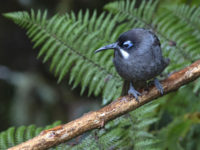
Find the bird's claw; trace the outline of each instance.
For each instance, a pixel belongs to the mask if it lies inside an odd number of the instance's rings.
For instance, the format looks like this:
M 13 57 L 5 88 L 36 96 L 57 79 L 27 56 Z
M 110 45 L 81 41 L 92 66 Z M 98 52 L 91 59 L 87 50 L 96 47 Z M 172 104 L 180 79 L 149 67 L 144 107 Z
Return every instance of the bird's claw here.
M 155 78 L 154 81 L 154 83 L 156 87 L 160 92 L 163 96 L 164 91 L 162 86 L 157 78 Z
M 138 96 L 139 96 L 143 95 L 137 91 L 132 87 L 131 86 L 128 92 L 129 95 L 133 95 L 135 98 L 138 103 L 139 101 Z

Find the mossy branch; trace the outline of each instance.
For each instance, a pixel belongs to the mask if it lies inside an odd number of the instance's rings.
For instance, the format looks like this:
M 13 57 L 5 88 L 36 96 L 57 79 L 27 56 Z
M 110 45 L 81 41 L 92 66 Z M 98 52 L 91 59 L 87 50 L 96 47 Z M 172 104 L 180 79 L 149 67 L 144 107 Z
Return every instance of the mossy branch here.
M 37 136 L 25 142 L 11 148 L 8 150 L 39 150 L 46 149 L 50 147 L 54 146 L 71 139 L 85 132 L 96 128 L 100 128 L 104 126 L 107 122 L 112 120 L 145 104 L 157 98 L 162 96 L 156 88 L 152 87 L 149 91 L 143 94 L 139 99 L 139 104 L 132 96 L 126 96 L 120 97 L 115 101 L 99 110 L 87 113 L 82 116 L 82 117 L 63 125 L 60 125 L 56 127 L 42 132 Z M 179 71 L 174 73 L 169 77 L 161 82 L 165 92 L 164 94 L 171 92 L 192 81 L 196 79 L 200 76 L 200 59 L 191 65 Z

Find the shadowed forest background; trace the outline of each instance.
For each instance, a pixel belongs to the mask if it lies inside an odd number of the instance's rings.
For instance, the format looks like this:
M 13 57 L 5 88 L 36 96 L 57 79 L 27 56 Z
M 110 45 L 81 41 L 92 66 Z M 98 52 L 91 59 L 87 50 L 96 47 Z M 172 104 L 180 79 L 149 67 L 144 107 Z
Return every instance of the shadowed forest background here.
M 15 24 L 13 22 L 2 16 L 3 13 L 19 11 L 41 10 L 48 10 L 48 17 L 50 18 L 57 13 L 62 14 L 72 11 L 74 11 L 76 15 L 81 8 L 85 12 L 87 8 L 92 12 L 95 8 L 97 11 L 97 16 L 101 14 L 105 5 L 110 2 L 114 2 L 115 1 L 101 0 L 29 0 L 7 0 L 1 2 L 0 7 L 0 94 L 0 132 L 5 131 L 10 127 L 30 126 L 32 123 L 38 127 L 44 127 L 57 121 L 64 123 L 68 122 L 79 117 L 85 113 L 102 107 L 102 105 L 107 104 L 107 101 L 102 99 L 101 95 L 97 96 L 92 95 L 88 97 L 88 89 L 80 96 L 81 86 L 79 85 L 75 88 L 68 84 L 70 76 L 68 73 L 58 85 L 57 80 L 58 80 L 50 70 L 49 72 L 50 60 L 42 64 L 42 57 L 37 59 L 38 52 L 40 49 L 40 46 L 33 50 L 33 44 L 27 36 L 26 31 Z M 162 98 L 156 102 L 156 108 L 151 116 L 158 118 L 153 120 L 151 124 L 149 122 L 147 129 L 145 126 L 145 131 L 151 132 L 156 136 L 164 137 L 168 140 L 163 147 L 173 149 L 174 144 L 176 149 L 193 149 L 200 150 L 199 140 L 200 142 L 200 96 L 199 92 L 200 86 L 200 81 L 199 80 L 185 86 L 178 91 L 170 94 Z M 164 0 L 159 3 L 159 6 L 162 5 L 170 6 L 178 4 L 185 4 L 191 7 L 195 5 L 199 8 L 200 2 L 197 0 Z M 176 46 L 176 41 L 171 40 L 167 43 L 171 46 Z M 136 6 L 138 8 L 143 0 L 137 0 Z M 120 126 L 123 126 L 124 129 L 129 128 L 129 123 Z M 189 118 L 194 121 L 189 123 L 184 119 Z M 198 26 L 198 32 L 200 31 L 200 26 Z M 145 135 L 146 137 L 150 137 L 152 135 Z M 111 143 L 116 141 L 119 139 L 115 139 Z M 126 145 L 123 140 L 122 145 Z M 136 147 L 131 145 L 130 148 Z M 172 70 L 176 71 L 176 67 Z M 141 113 L 147 117 L 145 113 Z M 144 118 L 142 115 L 140 119 Z M 124 122 L 128 122 L 126 119 Z M 197 39 L 200 40 L 199 36 Z M 137 111 L 135 115 L 137 116 Z

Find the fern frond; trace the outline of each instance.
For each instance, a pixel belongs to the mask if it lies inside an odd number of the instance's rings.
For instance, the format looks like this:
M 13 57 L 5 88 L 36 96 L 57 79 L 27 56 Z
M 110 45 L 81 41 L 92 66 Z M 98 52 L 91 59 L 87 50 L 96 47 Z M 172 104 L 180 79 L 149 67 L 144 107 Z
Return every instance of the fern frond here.
M 19 128 L 12 127 L 7 130 L 0 133 L 0 149 L 8 149 L 8 148 L 16 145 L 26 141 L 36 136 L 43 130 L 47 129 L 52 128 L 60 124 L 62 122 L 58 121 L 51 125 L 44 127 L 46 128 L 39 127 L 38 126 L 37 129 L 35 125 L 25 126 L 17 127 Z
M 200 12 L 200 8 L 194 5 L 192 6 L 190 6 L 183 4 L 179 5 L 176 5 L 172 7 L 165 7 L 167 10 L 172 11 L 174 15 L 180 19 L 180 21 L 186 24 L 188 25 L 186 26 L 190 26 L 193 30 L 192 34 L 198 37 L 199 40 L 200 38 L 200 34 L 199 36 L 200 30 L 200 20 L 198 19 L 200 15 L 199 16 Z
M 89 94 L 90 96 L 93 92 L 96 96 L 103 92 L 103 97 L 109 101 L 114 98 L 118 97 L 120 93 L 118 89 L 119 87 L 121 90 L 122 80 L 116 72 L 113 66 L 111 58 L 112 52 L 109 51 L 103 54 L 94 55 L 94 50 L 106 43 L 114 42 L 120 33 L 123 23 L 117 26 L 117 15 L 113 18 L 111 14 L 105 15 L 104 13 L 97 18 L 96 11 L 94 11 L 91 16 L 87 10 L 84 16 L 80 11 L 77 18 L 74 14 L 61 16 L 56 15 L 47 21 L 46 16 L 47 16 L 46 12 L 42 14 L 39 10 L 36 14 L 33 10 L 30 15 L 26 12 L 22 12 L 10 13 L 4 15 L 13 20 L 17 24 L 21 26 L 27 30 L 27 34 L 34 44 L 34 48 L 35 48 L 41 45 L 41 49 L 38 55 L 38 57 L 44 56 L 43 62 L 47 62 L 50 58 L 52 60 L 50 69 L 55 71 L 55 75 L 58 75 L 58 82 L 60 82 L 67 73 L 71 71 L 69 83 L 74 85 L 71 87 L 73 88 L 77 87 L 80 83 L 82 85 L 81 94 L 85 91 L 86 87 L 89 87 Z M 113 36 L 112 33 L 116 31 L 117 34 Z M 105 93 L 108 91 L 111 93 L 109 94 Z M 105 35 L 103 31 L 107 31 Z M 106 91 L 102 89 L 104 89 L 108 90 Z
M 149 127 L 156 122 L 157 122 L 158 118 L 154 117 L 156 113 L 155 109 L 156 110 L 159 104 L 160 103 L 155 102 L 151 102 L 153 103 L 146 104 L 135 111 L 131 112 L 130 115 L 130 122 L 132 126 L 130 132 L 129 130 L 129 135 L 134 142 L 135 143 L 134 147 L 139 150 L 140 149 L 159 149 L 158 145 L 161 141 L 156 137 L 148 131 Z
M 190 27 L 186 25 L 188 24 L 183 23 L 177 18 L 174 16 L 172 12 L 165 11 L 156 18 L 153 23 L 157 30 L 159 34 L 161 34 L 163 38 L 165 38 L 163 42 L 169 42 L 165 44 L 163 44 L 169 47 L 169 43 L 170 41 L 174 41 L 175 43 L 174 48 L 176 49 L 174 50 L 170 50 L 170 51 L 174 51 L 178 54 L 177 55 L 173 52 L 174 56 L 181 55 L 178 57 L 174 57 L 176 58 L 172 61 L 179 60 L 180 63 L 185 62 L 183 63 L 187 64 L 199 58 L 199 55 L 196 55 L 200 52 L 199 51 L 198 47 L 200 46 L 198 40 L 195 36 L 191 34 L 192 32 L 192 28 L 188 28 Z M 167 49 L 167 47 L 163 47 L 165 52 Z

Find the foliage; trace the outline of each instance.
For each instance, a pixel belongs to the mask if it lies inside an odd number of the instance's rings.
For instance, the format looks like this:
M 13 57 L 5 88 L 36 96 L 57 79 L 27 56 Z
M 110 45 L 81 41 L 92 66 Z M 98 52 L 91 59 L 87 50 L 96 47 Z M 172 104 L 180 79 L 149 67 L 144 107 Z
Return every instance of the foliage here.
M 167 128 L 163 128 L 160 133 L 162 139 L 166 141 L 162 146 L 162 149 L 178 150 L 187 149 L 187 150 L 192 149 L 198 149 L 199 145 L 199 141 L 198 143 L 199 137 L 195 137 L 195 133 L 196 134 L 199 133 L 199 128 L 198 130 L 200 120 L 199 116 L 200 114 L 198 113 L 192 113 L 190 114 L 186 114 L 185 116 L 179 117 L 178 117 L 172 122 L 170 124 Z M 192 137 L 193 135 L 194 137 Z M 188 142 L 185 142 L 186 141 Z
M 9 149 L 8 148 L 21 143 L 30 139 L 36 136 L 43 130 L 47 129 L 52 128 L 62 123 L 59 120 L 51 125 L 45 127 L 37 127 L 34 125 L 25 126 L 21 126 L 17 128 L 15 127 L 11 127 L 5 131 L 1 132 L 0 135 L 0 148 L 1 150 L 5 149 Z
M 171 61 L 164 73 L 172 72 L 180 69 L 200 58 L 200 34 L 199 7 L 184 5 L 170 5 L 170 7 L 162 4 L 158 1 L 144 1 L 136 8 L 136 1 L 130 1 L 128 0 L 109 3 L 104 7 L 107 11 L 103 12 L 98 16 L 96 11 L 91 13 L 87 10 L 84 14 L 81 10 L 77 15 L 72 12 L 64 15 L 55 15 L 47 20 L 47 11 L 43 12 L 39 11 L 36 12 L 32 10 L 30 14 L 24 11 L 3 14 L 4 16 L 12 20 L 18 25 L 26 30 L 28 36 L 34 43 L 34 48 L 40 47 L 38 57 L 42 56 L 44 62 L 51 61 L 50 70 L 54 72 L 59 82 L 64 78 L 66 74 L 70 74 L 69 83 L 75 89 L 79 84 L 81 87 L 80 95 L 88 89 L 88 97 L 92 94 L 96 96 L 102 94 L 103 100 L 103 105 L 120 96 L 123 81 L 116 72 L 114 68 L 111 60 L 113 53 L 111 50 L 104 53 L 94 54 L 94 50 L 105 44 L 115 42 L 121 33 L 130 29 L 140 27 L 149 29 L 155 32 L 160 39 L 164 56 L 169 57 Z M 200 88 L 200 80 L 198 80 L 188 86 L 181 89 L 177 93 L 173 93 L 161 98 L 157 103 L 151 104 L 146 105 L 139 109 L 115 120 L 110 123 L 103 129 L 98 132 L 94 131 L 79 142 L 79 143 L 72 147 L 61 145 L 54 149 L 85 149 L 118 149 L 157 149 L 161 143 L 160 149 L 183 149 L 183 145 L 189 141 L 191 141 L 192 135 L 199 131 L 193 126 L 198 124 L 198 121 L 194 122 L 183 117 L 185 113 L 193 113 L 199 111 L 200 106 L 198 93 Z M 186 146 L 188 150 L 194 148 L 196 143 Z M 161 123 L 166 113 L 167 123 Z M 13 141 L 13 136 L 10 138 L 4 134 L 5 138 L 9 138 L 9 140 Z M 183 138 L 184 143 L 178 139 Z M 195 103 L 189 102 L 193 99 Z M 156 110 L 158 102 L 160 105 Z M 172 119 L 167 120 L 167 117 Z
M 103 98 L 111 100 L 112 99 L 119 97 L 121 89 L 122 81 L 118 74 L 116 73 L 114 68 L 112 64 L 112 60 L 110 58 L 113 52 L 109 52 L 104 55 L 100 54 L 94 55 L 94 50 L 104 43 L 106 43 L 110 36 L 116 23 L 117 17 L 116 15 L 111 21 L 111 14 L 106 16 L 104 12 L 97 20 L 96 13 L 97 12 L 93 12 L 91 19 L 89 21 L 89 12 L 88 10 L 84 16 L 81 10 L 76 18 L 74 13 L 68 14 L 62 16 L 56 15 L 48 20 L 46 18 L 47 14 L 45 11 L 42 16 L 40 10 L 36 15 L 33 10 L 30 16 L 27 12 L 23 12 L 9 13 L 4 15 L 8 17 L 14 19 L 15 23 L 27 29 L 27 34 L 35 43 L 34 48 L 42 44 L 43 45 L 38 55 L 38 57 L 45 55 L 43 60 L 45 63 L 48 59 L 52 58 L 50 69 L 53 70 L 54 68 L 55 75 L 59 76 L 58 83 L 62 80 L 64 76 L 67 72 L 70 72 L 70 76 L 69 83 L 73 83 L 72 89 L 76 87 L 80 82 L 82 86 L 81 94 L 85 91 L 86 87 L 89 87 L 88 95 L 90 96 L 92 93 L 96 96 L 100 94 L 103 90 Z M 114 41 L 117 37 L 121 31 L 122 23 L 114 32 L 118 33 L 109 41 Z M 104 30 L 108 34 L 102 34 Z M 94 25 L 94 20 L 96 22 Z

